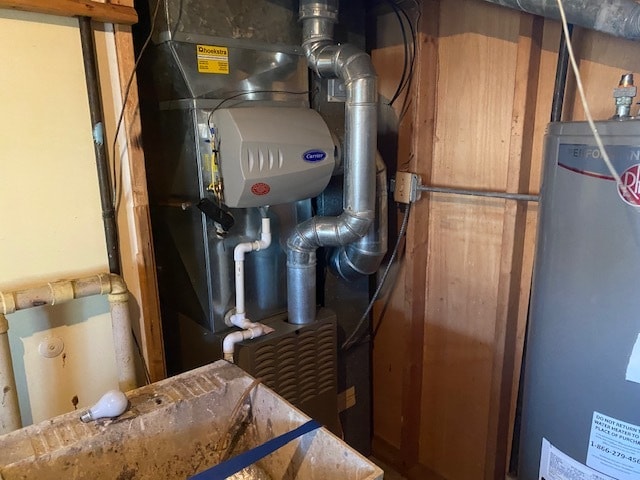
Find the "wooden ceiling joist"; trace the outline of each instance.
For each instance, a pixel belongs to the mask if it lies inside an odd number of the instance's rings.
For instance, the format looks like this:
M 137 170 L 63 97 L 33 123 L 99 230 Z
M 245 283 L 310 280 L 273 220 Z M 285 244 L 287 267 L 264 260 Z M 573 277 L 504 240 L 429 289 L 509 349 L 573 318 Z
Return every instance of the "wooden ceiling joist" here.
M 85 0 L 0 0 L 0 8 L 10 9 L 55 15 L 73 17 L 78 17 L 82 16 L 89 17 L 96 21 L 101 22 L 127 25 L 131 25 L 137 23 L 138 19 L 136 11 L 133 7 L 109 3 L 103 3 L 95 1 Z

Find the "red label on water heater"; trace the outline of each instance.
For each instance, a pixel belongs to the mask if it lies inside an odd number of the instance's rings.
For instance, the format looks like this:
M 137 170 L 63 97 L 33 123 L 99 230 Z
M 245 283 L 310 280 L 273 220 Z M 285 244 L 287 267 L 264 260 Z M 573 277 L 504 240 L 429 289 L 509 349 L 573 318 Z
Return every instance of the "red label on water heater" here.
M 624 171 L 620 177 L 622 183 L 618 188 L 618 192 L 623 200 L 628 204 L 636 207 L 640 207 L 640 164 L 635 164 Z
M 270 187 L 268 184 L 261 182 L 252 185 L 251 190 L 251 192 L 255 195 L 260 196 L 268 194 L 270 191 Z

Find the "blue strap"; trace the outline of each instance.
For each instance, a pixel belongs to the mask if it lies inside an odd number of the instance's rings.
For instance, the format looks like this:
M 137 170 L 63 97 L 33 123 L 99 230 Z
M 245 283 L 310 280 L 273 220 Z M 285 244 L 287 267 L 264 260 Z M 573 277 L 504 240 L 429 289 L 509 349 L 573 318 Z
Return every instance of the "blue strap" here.
M 295 439 L 302 436 L 307 433 L 317 429 L 322 426 L 315 420 L 311 420 L 291 431 L 274 438 L 250 450 L 212 467 L 189 478 L 189 480 L 222 480 L 237 473 L 247 467 L 253 464 L 284 446 Z

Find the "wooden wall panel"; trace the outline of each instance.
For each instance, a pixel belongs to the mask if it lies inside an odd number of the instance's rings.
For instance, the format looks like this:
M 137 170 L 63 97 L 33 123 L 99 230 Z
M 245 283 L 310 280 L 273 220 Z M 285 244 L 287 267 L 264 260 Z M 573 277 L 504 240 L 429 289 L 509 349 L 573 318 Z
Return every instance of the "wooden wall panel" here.
M 452 1 L 441 1 L 438 54 L 438 96 L 436 132 L 434 142 L 435 150 L 432 183 L 436 184 L 445 182 L 451 186 L 491 189 L 505 188 L 514 82 L 513 72 L 515 67 L 519 26 L 519 13 L 491 5 L 485 5 L 474 0 Z M 423 138 L 424 143 L 432 139 Z
M 386 315 L 393 314 L 374 342 L 374 452 L 403 470 L 410 479 L 447 480 L 504 479 L 511 442 L 526 325 L 537 228 L 538 205 L 432 193 L 415 204 L 407 240 L 407 257 Z M 542 169 L 544 134 L 550 115 L 560 33 L 559 23 L 474 0 L 434 0 L 423 3 L 417 83 L 411 94 L 415 101 L 411 120 L 399 126 L 398 169 L 420 173 L 424 183 L 439 186 L 538 193 Z M 597 119 L 609 118 L 613 112 L 612 91 L 623 72 L 640 73 L 640 44 L 576 28 L 574 42 L 593 115 Z M 582 120 L 585 116 L 570 72 L 563 120 Z M 399 61 L 397 48 L 374 53 L 384 86 Z M 396 376 L 403 370 L 403 382 Z
M 427 270 L 422 415 L 420 462 L 445 478 L 458 479 L 481 478 L 484 474 L 489 420 L 493 400 L 491 392 L 494 363 L 494 352 L 505 201 L 446 195 L 432 195 L 430 199 L 428 261 Z M 520 15 L 516 12 L 472 1 L 459 2 L 443 1 L 440 8 L 438 63 L 438 96 L 435 138 L 422 140 L 434 142 L 433 169 L 429 182 L 434 185 L 489 190 L 506 190 L 509 162 Z
M 576 29 L 574 36 L 574 42 L 587 99 L 594 119 L 605 119 L 611 117 L 614 112 L 612 93 L 613 88 L 617 85 L 621 74 L 629 72 L 636 72 L 636 85 L 640 80 L 640 49 L 640 43 L 616 38 L 598 32 Z M 583 108 L 578 95 L 572 75 L 568 75 L 570 79 L 566 102 L 565 119 L 581 120 L 585 118 Z
M 459 201 L 448 198 L 431 201 L 428 269 L 427 313 L 424 342 L 424 369 L 422 403 L 423 407 L 421 429 L 420 461 L 447 479 L 478 478 L 484 467 L 485 443 L 489 412 L 493 333 L 496 314 L 496 295 L 502 223 L 500 201 Z M 464 462 L 454 460 L 463 457 Z

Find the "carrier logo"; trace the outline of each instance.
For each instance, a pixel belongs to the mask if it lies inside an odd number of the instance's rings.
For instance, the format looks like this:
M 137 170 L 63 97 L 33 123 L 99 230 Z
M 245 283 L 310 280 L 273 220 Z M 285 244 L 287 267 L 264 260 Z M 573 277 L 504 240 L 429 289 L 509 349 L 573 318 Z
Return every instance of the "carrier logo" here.
M 307 150 L 302 156 L 303 160 L 307 161 L 308 162 L 317 162 L 321 161 L 325 159 L 327 155 L 324 151 L 320 150 Z
M 257 196 L 262 196 L 268 194 L 270 191 L 270 187 L 267 183 L 259 182 L 252 185 L 251 190 L 252 193 Z
M 621 198 L 628 204 L 635 207 L 640 207 L 640 164 L 635 164 L 627 169 L 621 176 L 621 184 L 618 188 L 618 192 Z

